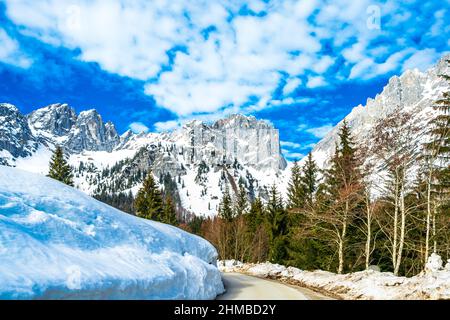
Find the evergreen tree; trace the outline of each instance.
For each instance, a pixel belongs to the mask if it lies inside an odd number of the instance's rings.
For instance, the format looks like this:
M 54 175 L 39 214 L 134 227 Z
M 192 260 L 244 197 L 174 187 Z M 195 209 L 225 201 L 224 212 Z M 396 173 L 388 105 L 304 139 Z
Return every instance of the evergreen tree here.
M 254 234 L 259 226 L 264 222 L 264 206 L 262 202 L 260 197 L 257 197 L 251 204 L 250 208 L 247 214 L 245 215 L 246 221 L 247 226 L 250 233 Z
M 273 185 L 270 190 L 268 203 L 266 209 L 266 224 L 270 243 L 269 254 L 269 260 L 276 263 L 282 263 L 286 256 L 286 246 L 287 224 L 287 213 L 283 205 L 282 200 L 275 185 Z
M 232 200 L 229 191 L 228 186 L 226 186 L 225 191 L 223 195 L 222 200 L 219 206 L 219 217 L 223 219 L 228 222 L 232 221 L 234 216 L 233 211 Z
M 285 263 L 304 269 L 313 269 L 318 267 L 316 256 L 322 253 L 317 250 L 319 243 L 313 238 L 314 234 L 310 227 L 309 220 L 310 222 L 309 214 L 314 208 L 315 204 L 314 199 L 317 188 L 318 181 L 317 177 L 318 173 L 318 169 L 310 152 L 301 170 L 298 181 L 300 191 L 301 189 L 299 202 L 302 206 L 293 207 L 289 210 L 288 231 L 288 242 L 287 247 L 288 257 Z
M 288 195 L 288 208 L 302 208 L 304 204 L 305 192 L 304 187 L 302 183 L 301 170 L 296 160 L 291 170 L 291 177 L 289 182 L 287 191 Z
M 49 165 L 49 170 L 48 177 L 49 177 L 62 182 L 70 186 L 74 186 L 72 169 L 71 168 L 65 159 L 63 151 L 61 147 L 57 146 L 51 158 Z
M 147 175 L 144 181 L 141 189 L 139 190 L 135 200 L 135 209 L 138 216 L 144 218 L 158 221 L 162 221 L 163 211 L 163 202 L 162 198 L 161 193 L 155 182 L 152 172 L 148 171 Z
M 425 160 L 427 164 L 427 196 L 426 200 L 427 208 L 427 216 L 425 262 L 429 253 L 429 243 L 431 239 L 433 243 L 433 252 L 437 252 L 437 243 L 438 241 L 437 228 L 438 221 L 442 219 L 444 231 L 447 226 L 446 220 L 450 219 L 450 91 L 443 92 L 441 99 L 437 100 L 433 106 L 437 114 L 428 124 L 429 128 L 430 141 L 425 144 Z M 450 75 L 439 75 L 443 78 L 450 84 Z M 450 59 L 446 61 L 450 66 Z
M 246 213 L 248 209 L 248 196 L 245 188 L 243 184 L 244 183 L 239 183 L 239 188 L 234 208 L 235 214 L 238 217 Z
M 247 237 L 247 242 L 249 247 L 248 260 L 251 262 L 259 262 L 267 260 L 268 252 L 268 236 L 265 221 L 265 209 L 260 197 L 257 197 L 251 204 L 247 214 L 244 215 L 244 219 L 246 227 Z
M 426 146 L 429 151 L 434 152 L 434 157 L 436 161 L 435 166 L 435 181 L 434 188 L 437 193 L 441 193 L 442 198 L 445 198 L 447 207 L 450 199 L 450 91 L 447 91 L 442 94 L 442 98 L 436 101 L 434 107 L 438 114 L 430 121 L 429 125 L 430 129 L 429 132 L 432 138 L 431 140 Z M 450 84 L 450 75 L 439 75 L 443 78 Z M 450 66 L 450 59 L 446 61 Z
M 170 224 L 175 226 L 178 225 L 176 211 L 174 203 L 171 197 L 169 195 L 165 197 L 164 205 L 162 219 L 161 221 L 164 223 Z
M 361 175 L 359 171 L 359 163 L 353 141 L 348 124 L 345 119 L 339 133 L 339 144 L 335 147 L 335 152 L 331 160 L 331 167 L 324 172 L 325 180 L 320 192 L 320 203 L 322 214 L 318 217 L 324 224 L 323 230 L 327 230 L 328 235 L 322 235 L 329 238 L 330 243 L 336 243 L 338 255 L 338 273 L 342 273 L 346 262 L 346 257 L 349 253 L 347 249 L 349 246 L 349 242 L 353 242 L 357 232 L 355 225 L 358 215 L 358 210 L 361 210 L 362 204 L 362 192 Z
M 315 162 L 312 157 L 311 151 L 307 157 L 306 161 L 302 169 L 301 181 L 304 191 L 305 201 L 307 205 L 312 206 L 315 193 L 317 191 L 318 179 L 318 172 L 319 170 Z

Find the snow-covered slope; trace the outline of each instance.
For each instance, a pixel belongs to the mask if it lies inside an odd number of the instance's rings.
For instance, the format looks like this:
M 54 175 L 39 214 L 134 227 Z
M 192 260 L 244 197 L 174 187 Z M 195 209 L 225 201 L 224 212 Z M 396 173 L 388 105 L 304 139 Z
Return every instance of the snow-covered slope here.
M 60 298 L 67 299 L 213 299 L 224 290 L 220 274 L 215 265 L 217 254 L 213 246 L 203 239 L 167 225 L 131 216 L 95 200 L 84 193 L 49 178 L 10 167 L 0 166 L 0 299 Z

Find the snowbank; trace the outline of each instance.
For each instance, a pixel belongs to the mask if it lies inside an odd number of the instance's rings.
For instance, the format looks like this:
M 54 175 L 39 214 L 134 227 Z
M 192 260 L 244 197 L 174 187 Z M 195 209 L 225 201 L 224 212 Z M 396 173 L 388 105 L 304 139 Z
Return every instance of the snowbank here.
M 430 267 L 424 272 L 419 275 L 409 278 L 395 276 L 391 273 L 370 270 L 340 275 L 333 273 L 319 270 L 315 271 L 303 271 L 299 269 L 270 263 L 269 262 L 257 264 L 244 264 L 232 260 L 224 261 L 219 261 L 218 266 L 224 272 L 240 272 L 260 277 L 275 279 L 293 284 L 307 287 L 345 299 L 384 300 L 415 299 L 450 299 L 450 262 L 448 262 L 445 268 L 442 268 L 442 262 L 439 267 L 437 261 L 441 259 L 432 254 L 429 260 Z
M 35 298 L 80 299 L 213 299 L 224 291 L 220 273 L 216 266 L 216 249 L 204 239 L 167 225 L 131 216 L 93 199 L 83 193 L 49 178 L 8 167 L 0 166 L 0 299 L 31 299 Z

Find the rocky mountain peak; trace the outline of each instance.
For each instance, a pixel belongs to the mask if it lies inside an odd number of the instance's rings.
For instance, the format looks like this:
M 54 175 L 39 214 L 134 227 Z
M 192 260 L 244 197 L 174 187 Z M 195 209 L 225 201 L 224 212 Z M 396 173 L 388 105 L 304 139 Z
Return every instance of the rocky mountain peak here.
M 240 114 L 232 114 L 226 118 L 218 120 L 213 124 L 213 128 L 219 129 L 234 128 L 257 128 L 273 129 L 273 125 L 270 124 L 265 121 L 261 120 L 257 120 L 254 116 L 247 116 Z
M 112 151 L 117 144 L 119 143 L 120 139 L 114 126 L 111 122 L 104 123 L 100 114 L 94 109 L 83 111 L 79 114 L 76 121 L 69 134 L 65 147 L 73 152 L 78 153 L 84 150 L 93 151 Z
M 62 136 L 67 135 L 75 123 L 77 118 L 76 114 L 73 108 L 72 108 L 67 104 L 56 103 L 43 108 L 38 109 L 32 112 L 27 116 L 30 127 L 37 131 L 42 131 L 59 137 Z
M 19 113 L 19 111 L 17 107 L 11 104 L 7 103 L 0 103 L 0 116 L 4 116 L 8 114 L 17 113 Z
M 387 84 L 382 91 L 373 98 L 368 98 L 365 106 L 360 105 L 354 108 L 345 118 L 349 124 L 353 135 L 360 141 L 365 140 L 376 122 L 394 112 L 401 110 L 414 114 L 418 121 L 425 117 L 434 102 L 449 85 L 438 75 L 445 74 L 450 75 L 450 69 L 447 64 L 446 60 L 450 59 L 450 55 L 446 55 L 438 61 L 436 65 L 425 72 L 421 72 L 416 69 L 406 71 L 399 76 L 394 76 L 390 78 Z M 316 145 L 312 152 L 319 164 L 323 165 L 325 161 L 333 153 L 335 144 L 338 140 L 338 131 L 344 121 L 341 121 Z
M 18 157 L 26 157 L 36 150 L 38 144 L 29 127 L 26 119 L 14 105 L 6 103 L 0 103 L 0 155 L 1 153 L 0 163 L 5 164 L 12 160 L 11 157 L 15 158 Z

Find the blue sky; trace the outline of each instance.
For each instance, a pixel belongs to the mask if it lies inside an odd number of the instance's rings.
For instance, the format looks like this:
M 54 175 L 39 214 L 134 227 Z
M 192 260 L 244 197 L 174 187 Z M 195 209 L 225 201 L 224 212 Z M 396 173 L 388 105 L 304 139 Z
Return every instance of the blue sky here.
M 18 106 L 24 113 L 55 102 L 67 102 L 78 111 L 95 108 L 108 120 L 114 121 L 120 133 L 128 129 L 156 131 L 172 129 L 193 118 L 210 121 L 238 112 L 271 121 L 280 130 L 283 152 L 290 159 L 300 158 L 355 106 L 380 92 L 390 77 L 412 67 L 425 71 L 450 49 L 450 1 L 410 1 L 298 0 L 192 1 L 166 0 L 152 1 L 2 0 L 0 4 L 0 102 L 9 102 Z

